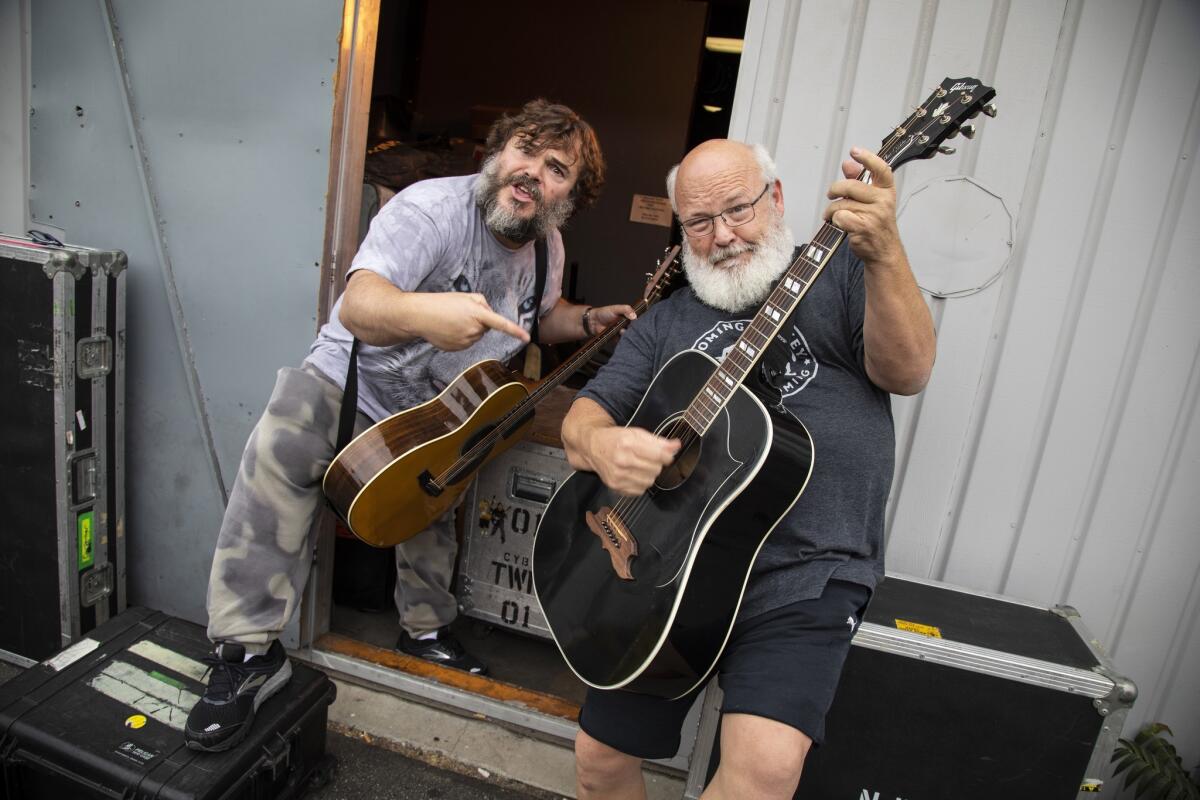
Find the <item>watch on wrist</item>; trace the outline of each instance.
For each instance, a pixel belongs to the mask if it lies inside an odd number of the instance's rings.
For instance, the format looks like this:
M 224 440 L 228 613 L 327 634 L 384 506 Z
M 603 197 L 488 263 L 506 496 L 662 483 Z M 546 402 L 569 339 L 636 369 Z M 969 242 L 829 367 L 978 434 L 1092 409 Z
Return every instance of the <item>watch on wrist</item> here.
M 582 312 L 581 321 L 582 327 L 586 336 L 590 337 L 594 335 L 591 328 L 590 321 L 590 315 L 594 307 L 589 306 Z

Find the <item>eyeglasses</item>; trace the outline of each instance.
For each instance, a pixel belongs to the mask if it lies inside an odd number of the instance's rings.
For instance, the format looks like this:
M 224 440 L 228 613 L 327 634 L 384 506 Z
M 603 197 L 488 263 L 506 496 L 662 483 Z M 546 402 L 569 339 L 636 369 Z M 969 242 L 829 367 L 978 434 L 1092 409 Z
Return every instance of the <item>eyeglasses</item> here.
M 717 215 L 695 217 L 681 223 L 684 230 L 691 237 L 704 237 L 714 232 L 715 220 L 719 216 L 729 228 L 743 225 L 754 219 L 755 215 L 754 207 L 772 185 L 768 182 L 761 193 L 753 200 L 748 203 L 739 204 L 724 210 Z

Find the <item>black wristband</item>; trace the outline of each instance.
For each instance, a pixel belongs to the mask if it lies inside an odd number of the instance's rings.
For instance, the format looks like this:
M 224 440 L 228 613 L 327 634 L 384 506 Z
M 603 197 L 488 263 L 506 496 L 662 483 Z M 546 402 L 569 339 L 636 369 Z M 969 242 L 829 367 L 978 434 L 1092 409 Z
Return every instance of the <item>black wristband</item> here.
M 594 307 L 589 306 L 584 311 L 581 317 L 581 323 L 586 337 L 590 337 L 594 335 L 590 325 L 590 314 Z

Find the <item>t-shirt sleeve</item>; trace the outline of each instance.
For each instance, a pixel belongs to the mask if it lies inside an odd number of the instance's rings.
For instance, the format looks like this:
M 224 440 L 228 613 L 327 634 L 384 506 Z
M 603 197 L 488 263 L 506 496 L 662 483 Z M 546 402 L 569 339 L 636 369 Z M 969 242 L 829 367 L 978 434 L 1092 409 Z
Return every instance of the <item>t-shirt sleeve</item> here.
M 654 376 L 656 364 L 657 320 L 657 306 L 630 324 L 622 336 L 611 358 L 579 393 L 578 397 L 587 397 L 601 405 L 618 424 L 625 424 L 634 413 Z
M 865 361 L 863 331 L 865 315 L 865 286 L 864 265 L 862 261 L 852 254 L 848 245 L 842 248 L 840 255 L 844 260 L 843 278 L 848 327 L 853 351 L 860 366 L 865 370 Z
M 428 213 L 402 194 L 395 197 L 384 206 L 371 222 L 368 233 L 361 244 L 349 269 L 348 275 L 360 269 L 367 269 L 380 275 L 404 291 L 415 291 L 430 274 L 443 256 L 446 246 L 445 236 Z

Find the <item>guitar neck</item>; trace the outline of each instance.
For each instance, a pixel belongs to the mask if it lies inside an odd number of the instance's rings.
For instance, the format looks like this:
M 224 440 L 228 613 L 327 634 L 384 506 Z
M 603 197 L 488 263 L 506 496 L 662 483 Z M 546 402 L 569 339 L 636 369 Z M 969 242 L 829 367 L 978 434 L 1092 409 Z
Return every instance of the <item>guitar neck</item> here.
M 576 371 L 627 326 L 631 320 L 623 317 L 596 335 L 542 379 L 531 392 L 529 398 L 521 403 L 513 412 L 515 416 L 526 405 L 538 402 Z M 633 306 L 634 314 L 641 315 L 650 304 L 644 299 Z
M 476 458 L 490 450 L 495 443 L 509 434 L 513 428 L 527 420 L 530 409 L 544 398 L 592 357 L 607 343 L 628 325 L 631 320 L 623 317 L 595 336 L 538 383 L 526 398 L 516 405 L 498 421 L 494 429 L 481 439 L 457 460 L 443 476 L 439 476 L 438 483 L 443 484 L 458 477 L 461 471 L 469 469 Z M 644 298 L 632 307 L 636 314 L 641 314 L 650 304 L 648 299 Z
M 844 238 L 846 232 L 826 222 L 780 279 L 766 301 L 685 411 L 684 419 L 692 429 L 701 434 L 706 432 L 735 391 L 745 380 L 819 276 Z

